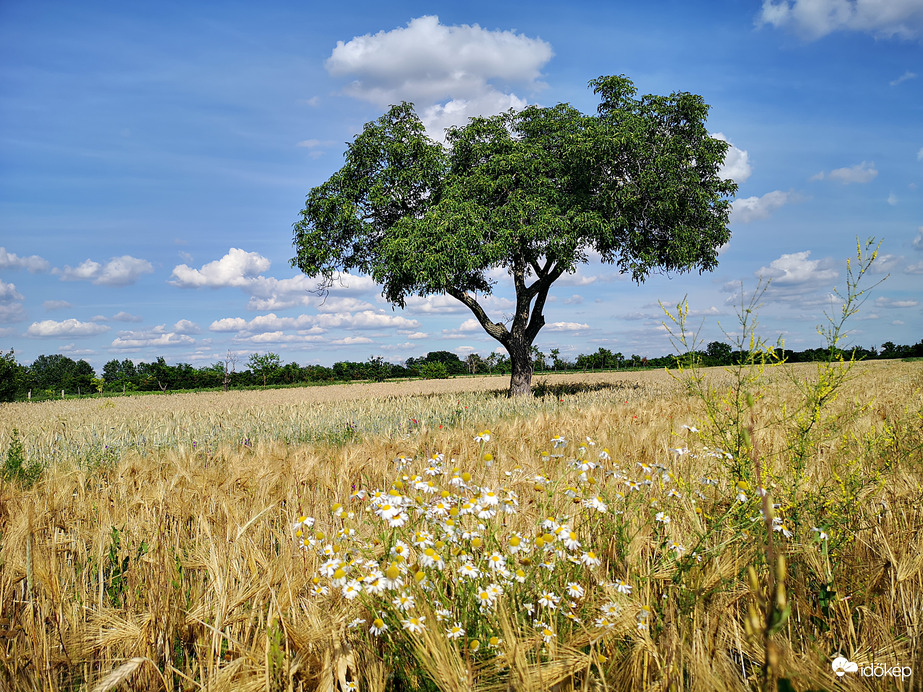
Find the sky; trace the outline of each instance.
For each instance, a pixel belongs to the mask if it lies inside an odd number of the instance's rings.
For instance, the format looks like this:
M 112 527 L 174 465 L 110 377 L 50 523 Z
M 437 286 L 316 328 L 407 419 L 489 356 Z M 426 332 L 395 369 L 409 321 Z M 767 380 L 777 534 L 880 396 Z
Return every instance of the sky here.
M 759 0 L 457 3 L 288 0 L 132 3 L 99 1 L 4 0 L 0 5 L 0 352 L 13 349 L 20 364 L 56 352 L 101 367 L 111 359 L 209 365 L 231 354 L 277 353 L 284 362 L 325 365 L 380 356 L 393 363 L 439 350 L 486 355 L 501 347 L 481 330 L 466 307 L 445 295 L 410 299 L 404 310 L 388 304 L 368 276 L 348 276 L 323 300 L 312 292 L 317 283 L 292 267 L 292 229 L 309 191 L 341 167 L 347 144 L 392 104 L 411 100 L 433 138 L 473 116 L 563 102 L 593 114 L 598 103 L 587 83 L 602 75 L 626 74 L 642 94 L 697 93 L 709 104 L 708 130 L 731 144 L 722 173 L 740 184 L 730 220 L 731 238 L 712 273 L 652 274 L 641 286 L 594 260 L 554 283 L 536 345 L 545 353 L 556 347 L 566 359 L 599 349 L 651 357 L 674 352 L 662 307 L 688 300 L 691 326 L 703 343 L 738 339 L 740 304 L 769 279 L 758 310 L 760 335 L 796 351 L 825 344 L 817 332 L 846 286 L 846 261 L 868 237 L 882 244 L 865 286 L 881 281 L 848 324 L 847 345 L 916 344 L 923 331 L 923 0 Z M 498 287 L 485 306 L 494 321 L 511 315 L 512 283 L 497 273 Z

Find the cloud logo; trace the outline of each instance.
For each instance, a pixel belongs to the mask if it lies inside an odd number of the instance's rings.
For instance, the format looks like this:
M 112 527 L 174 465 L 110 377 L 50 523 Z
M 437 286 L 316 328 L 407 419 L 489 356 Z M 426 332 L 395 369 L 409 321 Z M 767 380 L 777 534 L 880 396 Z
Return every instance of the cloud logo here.
M 847 672 L 858 672 L 858 664 L 840 656 L 836 658 L 832 661 L 832 669 L 838 677 L 842 677 Z

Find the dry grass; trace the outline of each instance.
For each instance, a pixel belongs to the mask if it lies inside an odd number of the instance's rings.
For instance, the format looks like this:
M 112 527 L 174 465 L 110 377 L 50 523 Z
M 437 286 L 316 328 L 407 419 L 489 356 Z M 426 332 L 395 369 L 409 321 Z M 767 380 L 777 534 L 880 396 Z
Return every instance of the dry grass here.
M 395 689 L 432 679 L 443 689 L 749 689 L 759 686 L 767 649 L 748 621 L 750 609 L 765 608 L 769 572 L 757 504 L 736 503 L 734 479 L 720 460 L 707 455 L 709 441 L 681 427 L 702 421 L 701 404 L 662 372 L 566 377 L 575 381 L 610 383 L 607 388 L 520 402 L 485 393 L 505 387 L 499 378 L 8 405 L 0 406 L 0 456 L 16 426 L 31 460 L 48 464 L 35 487 L 0 484 L 0 685 L 11 689 L 338 690 L 357 680 L 361 689 Z M 331 534 L 344 524 L 330 514 L 332 504 L 347 501 L 354 487 L 389 489 L 396 476 L 393 459 L 403 453 L 421 462 L 437 451 L 480 476 L 480 485 L 507 486 L 521 497 L 520 510 L 504 528 L 532 536 L 544 516 L 580 513 L 565 487 L 587 494 L 568 462 L 587 435 L 611 454 L 593 474 L 595 487 L 624 512 L 588 530 L 606 561 L 586 586 L 621 578 L 635 586 L 620 620 L 607 630 L 586 623 L 545 648 L 512 612 L 495 621 L 506 648 L 500 669 L 492 658 L 474 657 L 431 628 L 400 647 L 347 628 L 355 617 L 369 614 L 363 601 L 310 595 L 320 557 L 295 547 L 291 521 L 306 512 Z M 755 410 L 755 434 L 781 513 L 793 527 L 792 539 L 775 534 L 777 550 L 788 558 L 785 579 L 790 615 L 771 636 L 777 674 L 792 680 L 796 689 L 878 689 L 881 682 L 851 674 L 837 681 L 829 665 L 834 654 L 914 668 L 913 680 L 888 679 L 891 689 L 913 689 L 923 671 L 923 460 L 920 447 L 923 378 L 918 364 L 872 363 L 857 367 L 856 377 L 830 406 L 829 423 L 801 479 L 794 479 L 786 463 L 789 441 L 781 427 L 798 400 L 786 378 L 771 374 Z M 640 479 L 641 464 L 668 466 L 673 482 L 617 497 L 626 479 Z M 490 427 L 493 464 L 485 467 L 475 433 Z M 563 457 L 542 457 L 557 433 L 571 441 Z M 371 541 L 379 531 L 356 510 L 359 539 Z M 685 545 L 687 559 L 678 559 L 664 547 L 667 538 Z M 673 521 L 667 528 L 653 519 L 654 511 L 668 509 Z M 532 490 L 536 473 L 552 479 L 546 491 Z M 645 628 L 637 628 L 642 606 L 652 609 Z M 814 526 L 827 527 L 831 539 L 818 542 Z M 682 490 L 682 499 L 667 499 L 668 486 Z M 718 485 L 701 486 L 702 476 L 713 477 Z

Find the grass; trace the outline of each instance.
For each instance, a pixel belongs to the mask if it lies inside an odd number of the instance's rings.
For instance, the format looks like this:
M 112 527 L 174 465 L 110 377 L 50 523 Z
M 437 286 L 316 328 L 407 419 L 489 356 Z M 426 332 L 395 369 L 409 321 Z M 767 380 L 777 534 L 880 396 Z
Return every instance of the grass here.
M 557 376 L 532 399 L 510 400 L 498 395 L 496 378 L 353 385 L 338 387 L 17 404 L 0 406 L 0 455 L 17 439 L 16 464 L 42 467 L 32 485 L 4 480 L 0 491 L 0 678 L 17 690 L 265 690 L 556 689 L 765 690 L 768 681 L 782 689 L 914 689 L 923 670 L 923 435 L 923 378 L 917 363 L 879 362 L 856 365 L 848 381 L 813 420 L 809 446 L 793 447 L 806 384 L 821 377 L 814 366 L 780 366 L 761 377 L 753 404 L 740 410 L 750 445 L 741 449 L 764 470 L 759 484 L 718 448 L 708 409 L 686 386 L 663 373 Z M 830 663 L 838 653 L 854 662 L 913 669 L 913 678 L 836 677 Z M 408 518 L 398 527 L 382 517 L 375 490 L 399 501 Z M 715 393 L 733 400 L 733 374 L 711 369 L 703 374 Z M 375 593 L 365 580 L 394 566 L 401 587 Z M 496 493 L 517 511 L 491 513 L 487 493 Z M 477 594 L 491 583 L 504 591 L 485 607 Z M 767 530 L 759 485 L 776 504 Z M 449 525 L 434 509 L 438 497 L 457 512 Z M 501 554 L 508 577 L 490 564 L 493 554 Z M 467 581 L 464 565 L 476 566 L 482 577 Z M 441 568 L 428 563 L 427 547 L 444 561 Z M 407 611 L 393 601 L 401 595 L 415 602 Z M 355 597 L 345 587 L 354 580 L 363 588 Z M 525 545 L 512 553 L 514 535 Z

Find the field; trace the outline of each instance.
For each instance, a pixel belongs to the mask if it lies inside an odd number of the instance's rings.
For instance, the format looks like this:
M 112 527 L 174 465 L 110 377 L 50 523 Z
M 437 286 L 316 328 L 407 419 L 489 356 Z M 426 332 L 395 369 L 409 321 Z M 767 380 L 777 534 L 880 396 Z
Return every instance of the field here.
M 0 455 L 8 478 L 0 483 L 0 690 L 49 690 L 578 690 L 919 689 L 923 664 L 923 377 L 919 363 L 876 362 L 744 369 L 537 377 L 539 396 L 510 401 L 500 377 L 258 391 L 58 401 L 0 405 Z M 838 655 L 857 665 L 837 675 L 831 663 Z

